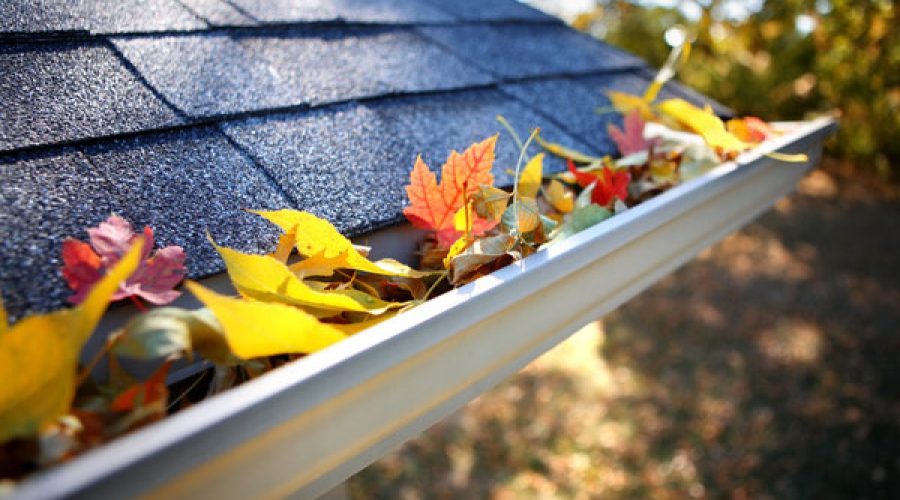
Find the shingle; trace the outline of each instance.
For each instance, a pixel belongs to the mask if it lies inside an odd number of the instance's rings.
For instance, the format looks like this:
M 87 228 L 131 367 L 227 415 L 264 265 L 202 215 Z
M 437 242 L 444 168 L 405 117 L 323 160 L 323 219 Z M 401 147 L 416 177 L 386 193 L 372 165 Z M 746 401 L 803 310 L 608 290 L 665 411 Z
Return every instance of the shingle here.
M 549 24 L 516 24 L 512 25 L 477 25 L 420 27 L 420 31 L 466 60 L 496 74 L 506 77 L 523 77 L 553 74 L 569 74 L 596 71 L 610 71 L 642 65 L 641 61 L 635 57 L 561 26 Z
M 184 5 L 212 26 L 248 26 L 255 25 L 256 21 L 241 12 L 225 0 L 178 0 Z
M 0 291 L 10 315 L 19 316 L 26 312 L 45 311 L 62 304 L 70 294 L 60 273 L 61 263 L 60 257 L 62 241 L 68 235 L 83 236 L 83 228 L 95 224 L 104 214 L 108 214 L 115 208 L 110 198 L 102 194 L 112 189 L 112 184 L 102 175 L 92 168 L 82 154 L 72 149 L 65 149 L 49 154 L 31 154 L 0 158 L 0 222 Z
M 426 0 L 431 3 L 463 20 L 470 21 L 559 21 L 557 19 L 514 0 Z
M 291 97 L 286 98 L 283 84 L 271 71 L 264 61 L 254 58 L 228 37 L 224 35 L 140 38 L 114 40 L 116 46 L 138 70 L 148 82 L 178 108 L 192 116 L 203 116 L 233 113 L 254 109 L 274 107 L 290 103 Z
M 238 42 L 249 52 L 270 62 L 273 72 L 279 76 L 284 85 L 285 105 L 299 102 L 314 104 L 403 92 L 441 90 L 489 84 L 495 81 L 491 75 L 463 62 L 452 54 L 427 41 L 412 31 L 348 30 L 329 30 L 317 36 L 288 36 L 281 38 L 239 38 Z
M 180 124 L 182 120 L 124 67 L 112 50 L 102 45 L 53 44 L 39 47 L 19 45 L 0 47 L 0 127 L 0 150 L 67 141 Z
M 114 212 L 126 217 L 138 228 L 149 225 L 154 229 L 158 246 L 177 244 L 186 248 L 189 276 L 198 277 L 223 270 L 221 262 L 204 235 L 207 229 L 220 243 L 251 251 L 268 250 L 277 236 L 270 226 L 241 208 L 281 208 L 289 206 L 288 201 L 267 177 L 244 155 L 230 145 L 222 134 L 214 129 L 205 128 L 94 145 L 83 152 L 69 149 L 0 158 L 0 235 L 0 287 L 9 310 L 17 315 L 27 312 L 44 311 L 61 306 L 70 293 L 59 272 L 62 240 L 69 235 L 86 241 L 86 228 L 94 226 Z
M 175 0 L 43 0 L 39 3 L 32 0 L 3 0 L 0 4 L 0 32 L 39 32 L 69 30 L 85 30 L 97 33 L 112 33 L 202 29 L 207 26 Z
M 420 153 L 433 170 L 441 167 L 451 150 L 461 151 L 472 143 L 499 133 L 494 167 L 495 185 L 510 186 L 514 178 L 506 171 L 514 169 L 519 152 L 513 140 L 497 120 L 497 115 L 503 115 L 524 141 L 534 127 L 540 127 L 542 136 L 566 146 L 589 152 L 597 152 L 585 144 L 567 133 L 550 121 L 516 100 L 494 90 L 479 90 L 447 95 L 425 96 L 385 101 L 371 106 L 385 120 L 393 123 L 391 130 L 411 143 L 412 152 L 406 156 L 411 158 Z M 545 172 L 561 171 L 564 167 L 563 162 L 554 157 L 548 157 L 544 164 Z M 541 150 L 533 144 L 529 153 L 534 154 Z M 412 168 L 412 161 L 408 160 L 407 170 Z
M 515 101 L 496 91 L 473 91 L 456 94 L 390 99 L 375 104 L 359 105 L 349 104 L 306 112 L 229 122 L 223 126 L 226 133 L 243 146 L 296 201 L 299 207 L 331 220 L 340 229 L 353 235 L 402 220 L 401 209 L 406 204 L 405 185 L 417 154 L 421 154 L 433 169 L 439 170 L 451 149 L 461 150 L 502 130 L 495 117 L 502 113 L 525 136 L 529 127 L 541 125 L 547 133 L 568 146 L 586 147 Z M 512 140 L 504 134 L 498 143 L 494 173 L 499 185 L 509 185 L 512 179 L 504 170 L 514 167 L 518 152 Z M 547 163 L 548 171 L 560 170 L 563 163 L 550 159 Z
M 176 106 L 192 116 L 208 116 L 307 104 L 317 104 L 403 92 L 456 88 L 491 83 L 493 77 L 474 68 L 410 31 L 352 30 L 335 28 L 322 31 L 282 33 L 278 36 L 229 38 L 223 35 L 139 38 L 114 41 L 147 80 Z
M 109 142 L 89 147 L 84 151 L 92 163 L 114 186 L 112 193 L 116 212 L 139 225 L 149 224 L 157 232 L 159 245 L 176 244 L 186 249 L 190 276 L 203 276 L 223 269 L 217 254 L 206 240 L 206 230 L 220 243 L 248 251 L 270 250 L 277 237 L 272 228 L 258 217 L 241 210 L 246 208 L 273 209 L 291 206 L 289 201 L 271 180 L 243 153 L 231 145 L 223 134 L 216 128 L 197 128 L 184 131 Z M 101 197 L 111 194 L 100 192 L 95 195 Z
M 404 199 L 403 185 L 414 158 L 406 137 L 396 135 L 380 117 L 365 106 L 347 104 L 326 109 L 232 122 L 222 126 L 225 132 L 245 148 L 296 201 L 298 208 L 310 211 L 331 221 L 342 231 L 355 235 L 369 229 L 397 221 Z
M 451 16 L 425 2 L 417 0 L 336 0 L 325 2 L 319 0 L 309 1 L 285 0 L 231 0 L 235 5 L 243 9 L 261 21 L 273 23 L 340 21 L 366 23 L 428 23 L 445 22 L 453 20 Z

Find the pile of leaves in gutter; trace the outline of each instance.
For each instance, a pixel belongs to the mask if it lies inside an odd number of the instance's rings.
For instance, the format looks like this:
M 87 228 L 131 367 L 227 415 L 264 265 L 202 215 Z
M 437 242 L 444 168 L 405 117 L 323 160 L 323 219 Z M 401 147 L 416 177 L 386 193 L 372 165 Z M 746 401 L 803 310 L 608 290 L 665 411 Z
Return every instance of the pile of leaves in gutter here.
M 190 280 L 184 286 L 204 307 L 195 310 L 166 306 L 181 294 L 174 289 L 185 277 L 184 252 L 176 246 L 153 250 L 153 231 L 146 227 L 139 236 L 128 222 L 115 215 L 88 231 L 90 243 L 69 239 L 62 245 L 63 275 L 74 293 L 70 299 L 75 307 L 42 315 L 31 315 L 11 326 L 0 303 L 0 479 L 18 479 L 35 470 L 64 461 L 84 451 L 290 361 L 323 348 L 428 300 L 434 295 L 469 282 L 571 236 L 738 155 L 776 132 L 756 117 L 723 122 L 712 113 L 678 98 L 656 102 L 657 80 L 644 97 L 610 92 L 613 108 L 624 116 L 623 128 L 609 127 L 622 157 L 593 157 L 545 140 L 535 129 L 524 143 L 505 120 L 499 118 L 520 148 L 512 192 L 495 187 L 492 173 L 497 134 L 451 155 L 442 166 L 440 181 L 420 157 L 416 159 L 407 188 L 410 205 L 403 211 L 411 223 L 430 232 L 421 247 L 420 271 L 392 259 L 372 261 L 328 222 L 308 213 L 293 210 L 251 211 L 282 230 L 277 247 L 267 255 L 246 254 L 217 244 L 209 238 L 223 260 L 237 296 L 224 295 Z M 122 328 L 110 334 L 104 345 L 84 364 L 80 355 L 111 301 L 130 299 L 140 310 Z M 191 359 L 198 355 L 213 365 L 210 377 L 195 377 L 191 386 L 166 385 L 169 369 L 179 358 Z M 566 158 L 568 172 L 545 177 L 542 163 L 547 153 Z M 154 364 L 150 375 L 138 380 L 123 367 L 125 359 Z M 529 157 L 529 146 L 536 140 L 546 151 Z

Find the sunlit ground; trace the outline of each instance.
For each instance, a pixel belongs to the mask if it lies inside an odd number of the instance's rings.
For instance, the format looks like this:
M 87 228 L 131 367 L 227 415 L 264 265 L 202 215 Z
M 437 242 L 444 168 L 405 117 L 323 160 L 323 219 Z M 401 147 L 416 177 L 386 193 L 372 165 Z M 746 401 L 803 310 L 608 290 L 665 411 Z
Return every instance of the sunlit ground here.
M 806 178 L 798 192 L 755 223 L 725 240 L 600 322 L 591 325 L 511 379 L 367 469 L 350 482 L 354 498 L 587 498 L 630 497 L 671 498 L 700 497 L 762 498 L 897 498 L 900 462 L 900 202 L 873 182 L 852 178 L 833 165 Z

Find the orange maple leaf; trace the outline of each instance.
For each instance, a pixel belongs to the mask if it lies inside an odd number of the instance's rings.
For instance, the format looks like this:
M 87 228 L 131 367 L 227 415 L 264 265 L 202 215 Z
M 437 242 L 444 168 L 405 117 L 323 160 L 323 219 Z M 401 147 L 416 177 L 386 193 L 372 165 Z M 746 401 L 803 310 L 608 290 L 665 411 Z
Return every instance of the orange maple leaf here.
M 497 135 L 472 145 L 461 154 L 453 150 L 442 168 L 441 183 L 437 182 L 436 176 L 419 156 L 410 175 L 410 184 L 405 187 L 411 204 L 403 210 L 405 216 L 415 227 L 435 231 L 440 247 L 448 247 L 462 234 L 454 229 L 454 215 L 464 204 L 468 196 L 477 191 L 480 185 L 492 185 L 494 180 L 491 171 L 495 156 L 494 153 Z M 494 226 L 498 222 L 475 218 L 473 225 L 473 233 L 480 234 Z

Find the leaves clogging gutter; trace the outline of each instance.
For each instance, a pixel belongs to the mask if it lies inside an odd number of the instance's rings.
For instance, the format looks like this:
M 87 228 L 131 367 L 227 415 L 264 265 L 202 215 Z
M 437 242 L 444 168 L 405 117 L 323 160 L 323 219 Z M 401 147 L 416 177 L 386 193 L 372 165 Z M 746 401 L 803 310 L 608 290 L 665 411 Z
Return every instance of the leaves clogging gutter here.
M 173 289 L 184 276 L 184 252 L 178 246 L 159 249 L 151 256 L 154 235 L 149 227 L 138 237 L 128 222 L 114 215 L 89 232 L 90 244 L 71 239 L 63 244 L 63 275 L 74 292 L 73 308 L 27 317 L 10 327 L 0 303 L 0 433 L 0 477 L 9 486 L 32 471 L 58 463 L 192 403 L 185 393 L 198 391 L 192 386 L 175 395 L 165 383 L 171 361 L 198 353 L 216 366 L 205 393 L 209 396 L 294 359 L 326 347 L 449 289 L 469 282 L 579 232 L 738 155 L 777 133 L 762 120 L 747 117 L 723 123 L 709 109 L 700 109 L 678 98 L 653 103 L 664 80 L 657 80 L 643 97 L 610 92 L 615 111 L 624 114 L 624 129 L 609 126 L 622 157 L 593 157 L 545 140 L 536 128 L 524 143 L 506 121 L 498 117 L 520 148 L 512 194 L 492 186 L 496 135 L 450 155 L 442 169 L 440 182 L 420 157 L 416 159 L 407 188 L 410 205 L 403 211 L 413 225 L 432 232 L 421 245 L 420 271 L 391 259 L 372 261 L 329 223 L 308 213 L 291 210 L 253 211 L 283 230 L 277 247 L 268 255 L 245 254 L 210 241 L 221 255 L 238 296 L 224 296 L 190 280 L 185 287 L 206 307 L 194 310 L 163 306 L 147 310 L 145 302 L 164 306 L 181 294 Z M 124 328 L 109 335 L 104 347 L 85 366 L 79 366 L 80 352 L 112 300 L 131 299 L 140 311 Z M 568 172 L 546 179 L 542 173 L 544 152 L 528 158 L 527 151 L 532 140 L 568 162 Z M 136 380 L 120 366 L 120 357 L 158 361 L 158 369 L 145 380 Z M 105 381 L 93 380 L 92 369 L 105 357 L 109 368 Z

